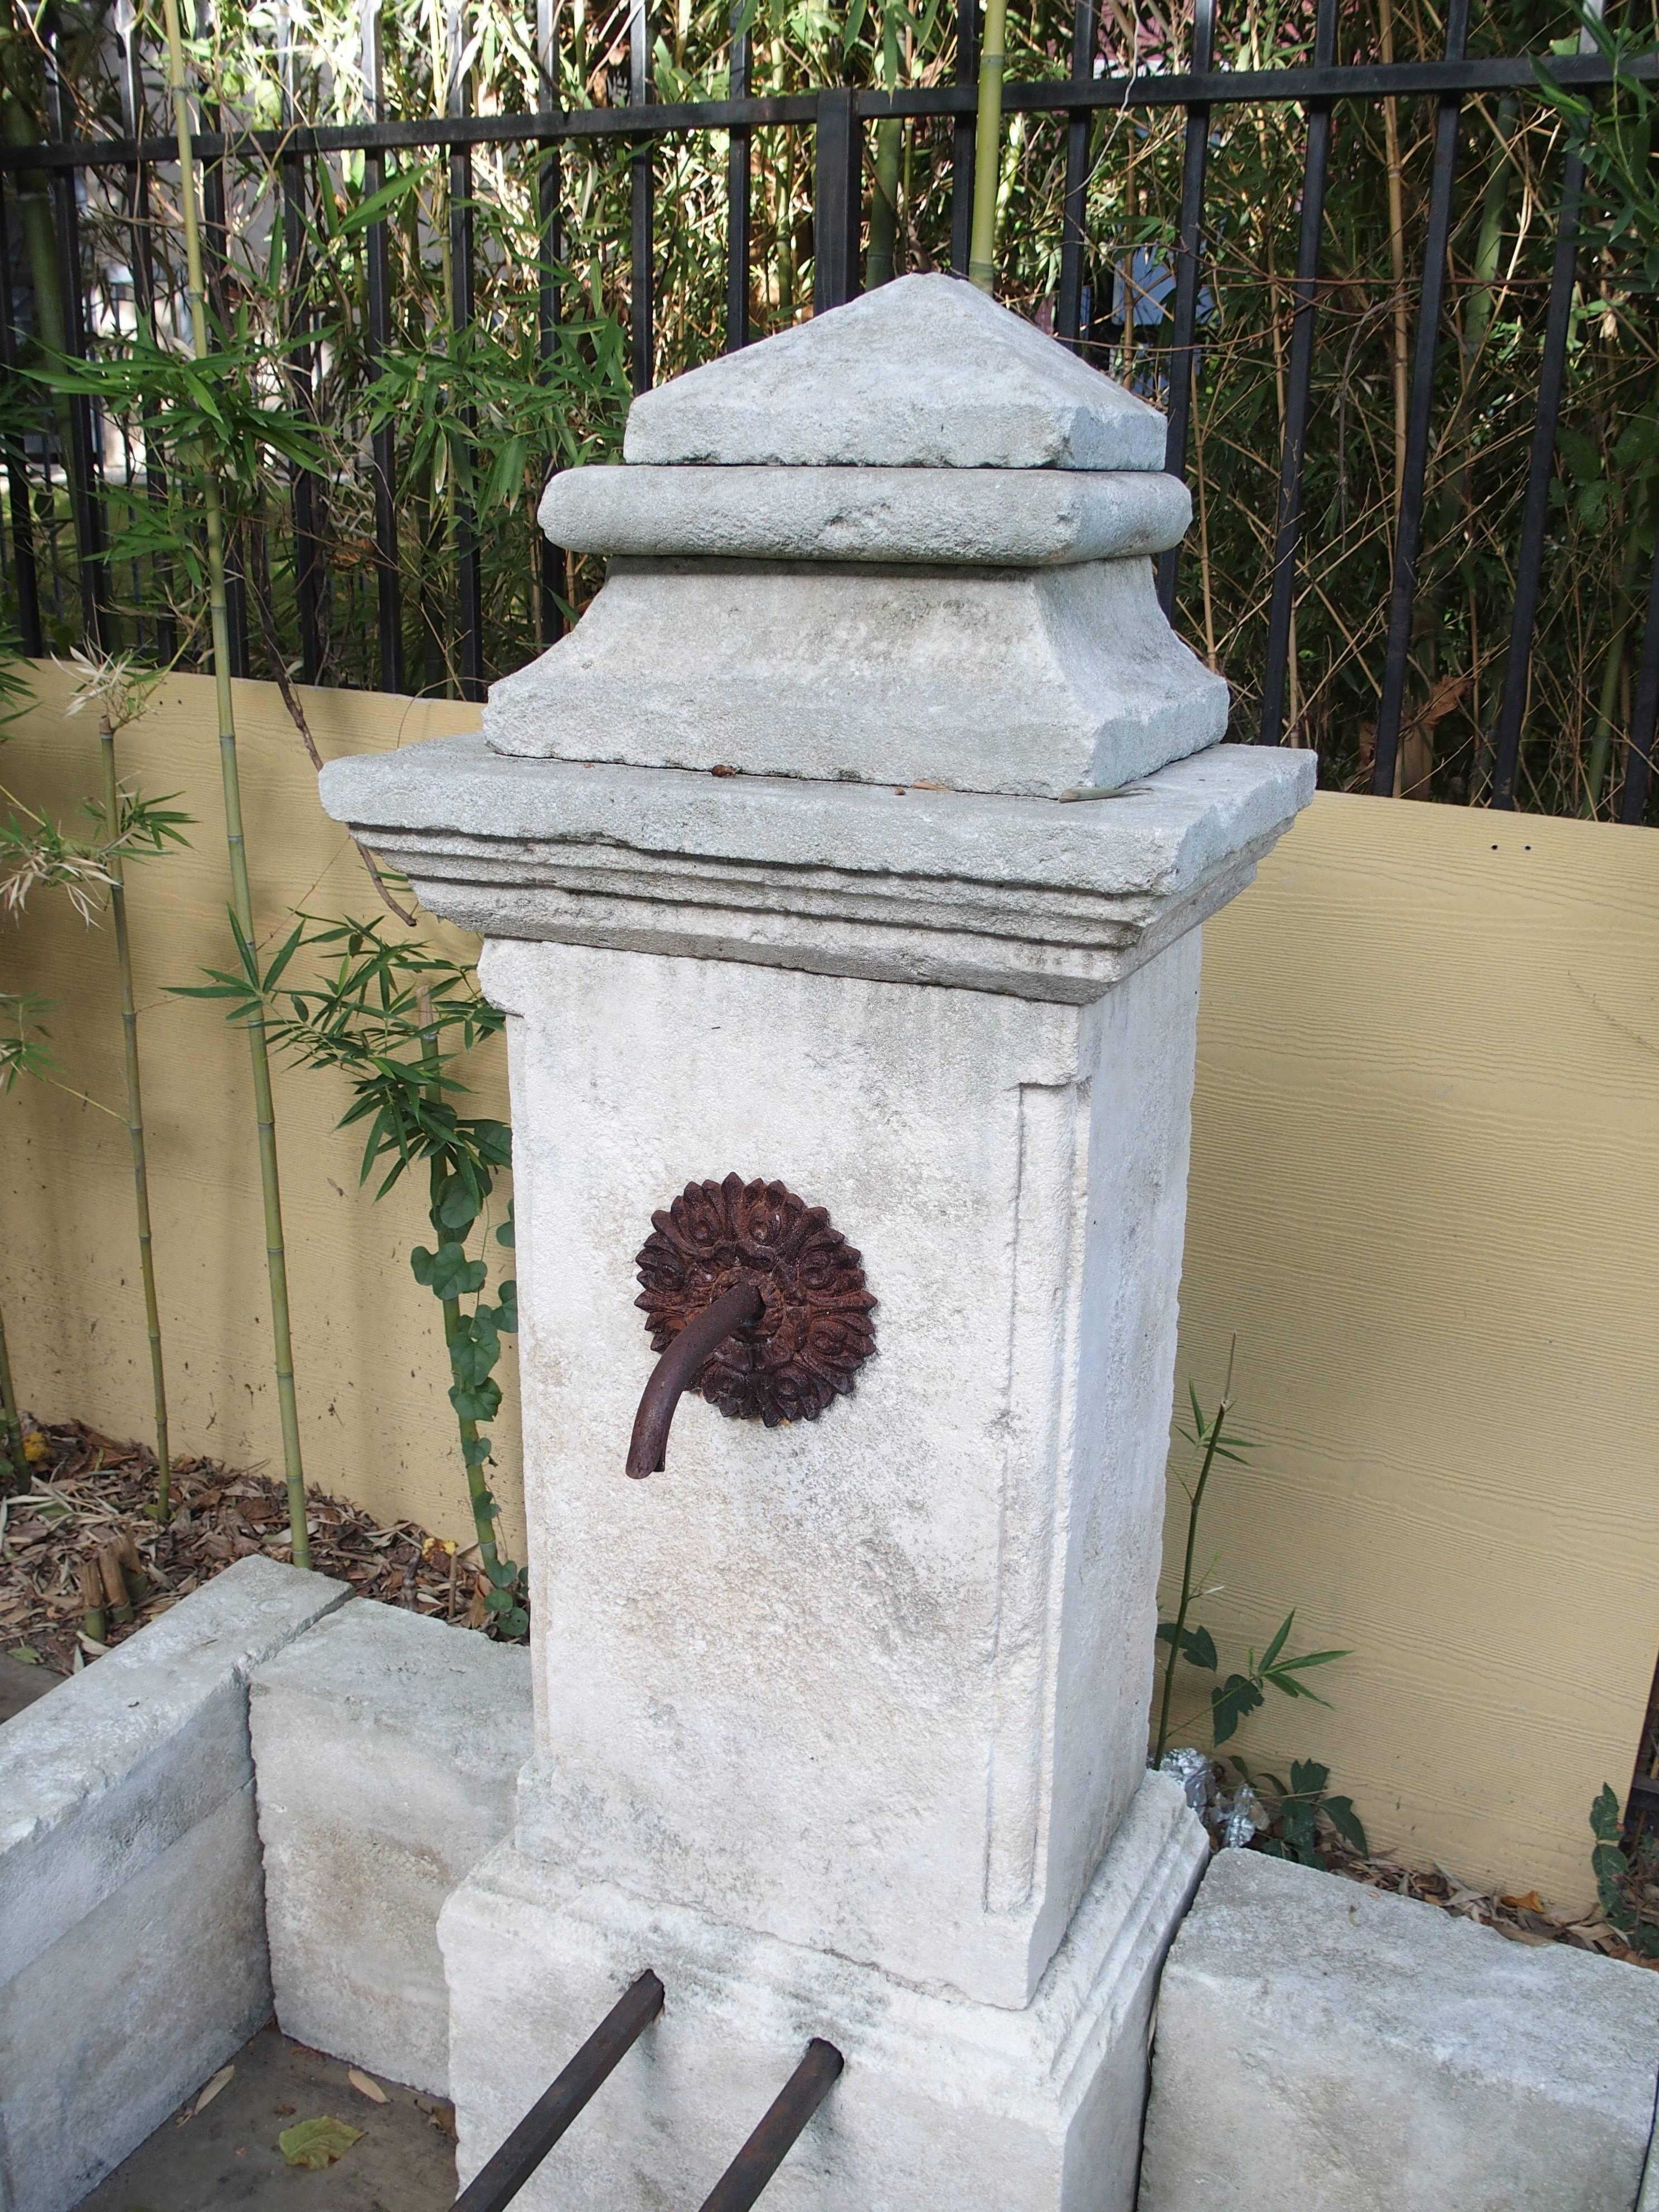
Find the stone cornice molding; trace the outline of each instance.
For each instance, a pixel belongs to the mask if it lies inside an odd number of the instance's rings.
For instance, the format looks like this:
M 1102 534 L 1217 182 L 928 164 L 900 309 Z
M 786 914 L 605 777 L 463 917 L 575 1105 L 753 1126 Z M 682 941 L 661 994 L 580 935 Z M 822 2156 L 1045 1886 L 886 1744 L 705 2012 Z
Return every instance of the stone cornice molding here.
M 509 758 L 470 736 L 331 763 L 321 780 L 325 807 L 407 878 L 429 911 L 489 938 L 538 939 L 975 990 L 1079 1005 L 1093 1000 L 1235 896 L 1313 793 L 1312 755 L 1224 744 L 1165 769 L 1115 798 L 1079 802 Z

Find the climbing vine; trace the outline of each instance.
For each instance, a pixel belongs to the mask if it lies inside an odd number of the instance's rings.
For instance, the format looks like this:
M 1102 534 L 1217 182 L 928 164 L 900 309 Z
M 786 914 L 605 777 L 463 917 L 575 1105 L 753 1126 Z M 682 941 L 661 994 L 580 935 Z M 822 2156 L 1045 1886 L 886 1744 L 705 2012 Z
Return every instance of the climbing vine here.
M 511 1130 L 503 1121 L 459 1109 L 467 1087 L 456 1064 L 501 1028 L 502 1016 L 479 994 L 473 969 L 418 940 L 388 934 L 386 921 L 301 916 L 263 968 L 257 950 L 231 921 L 240 965 L 179 994 L 224 1000 L 233 1023 L 262 1016 L 273 1046 L 299 1064 L 343 1074 L 353 1095 L 338 1126 L 364 1132 L 360 1183 L 385 1169 L 374 1196 L 384 1197 L 408 1171 L 425 1164 L 433 1243 L 413 1248 L 411 1271 L 440 1303 L 458 1435 L 482 1566 L 484 1624 L 501 1638 L 522 1638 L 529 1626 L 525 1571 L 501 1549 L 495 1526 L 501 1510 L 484 1472 L 494 1460 L 488 1429 L 500 1411 L 502 1337 L 517 1331 L 516 1284 L 499 1279 L 490 1297 L 488 1212 L 497 1177 L 512 1168 Z M 514 1233 L 510 1201 L 493 1241 L 511 1249 Z M 302 954 L 311 963 L 310 980 L 295 984 L 290 973 Z

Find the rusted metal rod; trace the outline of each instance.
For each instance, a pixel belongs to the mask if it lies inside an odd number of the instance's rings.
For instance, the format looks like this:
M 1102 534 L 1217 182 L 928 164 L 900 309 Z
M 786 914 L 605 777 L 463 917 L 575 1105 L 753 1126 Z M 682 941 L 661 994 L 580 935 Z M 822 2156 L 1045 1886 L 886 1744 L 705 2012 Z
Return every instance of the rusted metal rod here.
M 678 1401 L 714 1351 L 728 1338 L 759 1318 L 764 1308 L 761 1291 L 752 1284 L 739 1284 L 687 1322 L 663 1352 L 645 1387 L 635 1422 L 626 1465 L 627 1475 L 638 1479 L 664 1470 L 668 1432 Z
M 842 2073 L 844 2063 L 842 2053 L 826 2040 L 814 2037 L 795 2071 L 701 2209 L 701 2212 L 749 2212 Z
M 662 2011 L 665 1992 L 660 1978 L 649 1969 L 641 1973 L 455 2202 L 452 2212 L 499 2212 L 518 2195 L 544 2160 L 645 2029 Z

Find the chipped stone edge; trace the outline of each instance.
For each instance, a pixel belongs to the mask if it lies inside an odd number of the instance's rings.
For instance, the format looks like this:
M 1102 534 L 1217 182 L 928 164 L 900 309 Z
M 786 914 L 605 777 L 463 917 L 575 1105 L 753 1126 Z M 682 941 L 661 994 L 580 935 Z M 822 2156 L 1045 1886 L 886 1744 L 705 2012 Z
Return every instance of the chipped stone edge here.
M 1316 763 L 1308 753 L 1224 745 L 1170 765 L 1114 799 L 1077 802 L 739 776 L 503 757 L 475 735 L 331 764 L 320 781 L 324 807 L 408 877 L 429 911 L 483 934 L 736 961 L 879 981 L 930 983 L 1079 1004 L 1092 1000 L 1233 896 L 1312 796 Z

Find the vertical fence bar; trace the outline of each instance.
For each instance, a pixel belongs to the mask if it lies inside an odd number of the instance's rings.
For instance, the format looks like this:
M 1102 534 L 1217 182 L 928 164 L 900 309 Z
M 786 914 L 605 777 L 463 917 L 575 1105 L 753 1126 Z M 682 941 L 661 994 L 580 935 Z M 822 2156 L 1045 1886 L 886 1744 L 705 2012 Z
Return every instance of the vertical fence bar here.
M 967 277 L 970 252 L 976 125 L 976 113 L 970 108 L 957 114 L 953 123 L 951 162 L 951 272 L 959 277 Z M 957 86 L 971 87 L 977 82 L 980 0 L 958 0 L 956 72 Z
M 1651 781 L 1656 726 L 1659 722 L 1659 551 L 1656 548 L 1649 592 L 1642 651 L 1632 704 L 1632 726 L 1627 747 L 1620 813 L 1622 824 L 1639 826 L 1644 817 Z
M 66 461 L 76 539 L 83 631 L 88 650 L 96 655 L 110 648 L 112 640 L 93 406 L 88 395 L 72 392 L 64 403 L 70 442 Z M 78 170 L 66 167 L 52 173 L 65 348 L 71 359 L 86 359 L 87 325 L 82 276 L 77 196 Z M 54 137 L 61 142 L 73 137 L 73 120 L 58 52 L 58 33 L 52 27 L 43 38 L 47 111 Z
M 395 498 L 396 471 L 395 431 L 388 421 L 372 432 L 371 468 L 374 503 L 380 687 L 390 694 L 405 690 L 399 548 Z M 367 359 L 372 380 L 377 379 L 391 342 L 391 287 L 386 221 L 382 218 L 369 224 L 366 242 L 368 328 Z M 382 46 L 378 0 L 361 0 L 362 69 L 372 121 L 383 119 Z M 364 195 L 370 199 L 385 187 L 384 157 L 372 150 L 364 155 Z
M 653 148 L 648 137 L 635 141 L 630 163 L 631 231 L 631 383 L 636 394 L 651 388 L 654 374 L 654 308 Z M 647 0 L 629 0 L 629 105 L 644 106 L 653 100 L 650 29 Z
M 153 343 L 157 342 L 156 281 L 148 165 L 133 163 L 128 179 L 129 228 L 136 317 L 144 325 Z M 114 17 L 123 51 L 119 82 L 124 125 L 129 136 L 138 140 L 148 134 L 137 9 L 132 0 L 123 0 Z M 155 615 L 155 656 L 162 665 L 170 664 L 177 653 L 177 630 L 171 607 L 171 563 L 158 553 L 151 557 L 151 581 L 158 599 Z M 154 404 L 147 402 L 140 408 L 144 442 L 146 495 L 153 508 L 165 511 L 167 495 L 165 459 L 161 448 L 158 416 Z
M 1371 788 L 1375 796 L 1394 793 L 1401 718 L 1409 668 L 1434 383 L 1446 276 L 1462 95 L 1450 93 L 1437 102 L 1426 236 L 1410 390 L 1383 675 L 1376 731 Z M 1451 0 L 1446 16 L 1445 59 L 1461 63 L 1467 40 L 1468 0 Z
M 1528 695 L 1531 657 L 1540 588 L 1555 444 L 1565 379 L 1572 300 L 1577 276 L 1579 216 L 1584 176 L 1583 161 L 1571 150 L 1565 161 L 1555 247 L 1516 575 L 1516 588 L 1495 741 L 1491 805 L 1502 811 L 1512 810 Z M 1585 28 L 1579 37 L 1579 52 L 1594 52 L 1594 40 Z M 1601 0 L 1594 0 L 1593 13 L 1601 14 Z
M 201 162 L 203 236 L 207 293 L 224 337 L 228 336 L 229 324 L 226 285 L 228 254 L 228 166 L 223 153 Z M 243 568 L 242 525 L 234 515 L 226 517 L 226 593 L 230 674 L 244 679 L 249 675 L 246 584 Z M 218 106 L 198 96 L 199 127 L 204 133 L 216 134 L 221 127 Z M 205 41 L 210 38 L 213 21 L 212 0 L 198 0 L 196 14 L 197 37 Z
M 852 300 L 860 289 L 858 269 L 861 216 L 862 143 L 854 93 L 837 88 L 818 94 L 815 138 L 813 236 L 815 316 Z
M 476 506 L 476 409 L 465 401 L 458 409 L 464 433 L 459 454 L 453 457 L 454 492 L 454 543 L 460 618 L 459 688 L 462 698 L 478 701 L 484 697 L 482 568 Z M 453 288 L 451 346 L 457 352 L 469 343 L 475 314 L 473 161 L 470 146 L 452 147 L 449 161 L 449 238 Z M 467 112 L 469 89 L 463 67 L 463 27 L 459 0 L 451 0 L 448 14 L 447 114 L 458 119 Z
M 557 348 L 562 306 L 559 271 L 565 254 L 562 225 L 562 156 L 557 139 L 542 140 L 538 161 L 539 276 L 538 332 L 538 357 L 547 375 Z M 554 643 L 563 635 L 565 626 L 561 601 L 565 582 L 563 562 L 560 554 L 538 527 L 538 550 L 540 574 L 540 636 L 544 645 Z M 539 106 L 544 113 L 560 110 L 556 41 L 556 0 L 538 0 L 537 40 Z M 556 453 L 547 455 L 549 477 L 560 466 Z
M 1061 249 L 1055 322 L 1057 337 L 1075 349 L 1080 338 L 1084 260 L 1086 244 L 1086 198 L 1093 118 L 1091 110 L 1074 110 L 1067 122 L 1066 178 L 1062 212 Z M 1086 83 L 1091 77 L 1098 21 L 1098 0 L 1074 0 L 1071 74 L 1073 83 Z
M 290 499 L 294 531 L 294 576 L 302 678 L 309 685 L 319 682 L 322 661 L 319 621 L 320 566 L 316 479 L 312 472 L 290 465 Z M 283 267 L 289 303 L 287 337 L 298 337 L 308 330 L 309 321 L 303 302 L 306 240 L 306 176 L 300 157 L 284 153 L 280 167 L 283 235 Z M 295 66 L 291 15 L 285 0 L 277 13 L 278 61 L 282 122 L 290 129 L 295 121 L 294 88 Z M 284 357 L 295 412 L 308 421 L 313 417 L 313 358 L 309 347 L 297 346 Z
M 1167 368 L 1168 404 L 1165 471 L 1186 482 L 1194 377 L 1196 325 L 1203 240 L 1203 212 L 1211 110 L 1208 103 L 1187 106 L 1172 335 Z M 1195 0 L 1191 64 L 1194 74 L 1207 74 L 1213 67 L 1215 0 Z M 1157 593 L 1166 618 L 1174 619 L 1180 548 L 1172 546 L 1159 555 L 1157 563 Z
M 1274 745 L 1282 741 L 1290 685 L 1290 652 L 1297 571 L 1300 514 L 1317 302 L 1317 276 L 1322 236 L 1332 104 L 1328 98 L 1309 101 L 1293 318 L 1276 525 L 1260 743 Z M 1336 59 L 1337 0 L 1317 0 L 1315 66 L 1332 68 Z
M 727 297 L 726 349 L 728 353 L 741 349 L 750 343 L 749 320 L 751 206 L 752 133 L 748 128 L 733 128 L 729 136 L 727 187 Z M 730 96 L 735 100 L 749 96 L 750 72 L 750 38 L 743 24 L 744 0 L 732 7 L 729 86 Z
M 315 473 L 290 464 L 290 495 L 294 532 L 294 573 L 302 680 L 309 685 L 319 683 L 322 669 L 321 607 L 324 577 L 319 520 L 319 487 Z M 287 335 L 291 338 L 308 333 L 311 319 L 305 304 L 307 191 L 304 163 L 299 155 L 285 152 L 280 164 L 285 276 L 289 307 Z M 292 14 L 287 0 L 283 0 L 277 16 L 278 58 L 282 122 L 289 130 L 296 122 Z M 313 355 L 309 345 L 298 345 L 286 355 L 287 376 L 295 411 L 308 422 L 314 421 Z
M 41 625 L 29 482 L 22 438 L 9 430 L 4 440 L 11 532 L 17 584 L 20 635 L 24 653 L 29 658 L 43 658 L 45 647 Z M 0 374 L 9 390 L 17 389 L 16 330 L 11 280 L 11 252 L 3 180 L 0 180 Z

